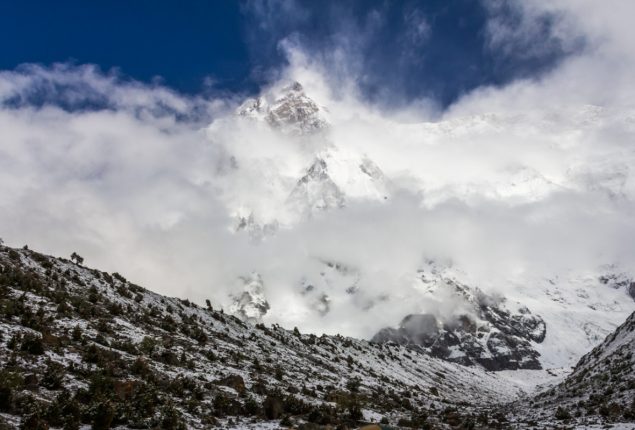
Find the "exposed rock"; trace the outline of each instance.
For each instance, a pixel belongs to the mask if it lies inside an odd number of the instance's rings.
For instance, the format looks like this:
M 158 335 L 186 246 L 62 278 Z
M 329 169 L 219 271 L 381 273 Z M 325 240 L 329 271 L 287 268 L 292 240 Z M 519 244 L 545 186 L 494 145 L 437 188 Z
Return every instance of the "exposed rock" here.
M 628 274 L 615 271 L 617 269 L 613 266 L 608 266 L 609 272 L 606 274 L 599 277 L 600 282 L 612 288 L 619 289 L 626 291 L 629 296 L 635 300 L 635 280 L 630 276 Z
M 431 315 L 409 315 L 401 322 L 401 327 L 415 343 L 426 346 L 431 346 L 439 334 L 439 329 L 437 321 L 435 317 Z
M 320 158 L 316 158 L 311 166 L 307 169 L 306 174 L 299 179 L 296 186 L 291 193 L 288 200 L 290 204 L 295 206 L 309 217 L 315 213 L 331 209 L 340 208 L 344 206 L 345 198 L 342 192 L 328 174 L 328 168 L 326 162 Z
M 469 313 L 460 313 L 451 317 L 428 314 L 407 315 L 401 322 L 398 328 L 383 328 L 372 338 L 373 342 L 382 343 L 391 342 L 424 350 L 439 358 L 464 365 L 479 365 L 488 370 L 540 369 L 539 353 L 533 347 L 532 342 L 540 343 L 544 340 L 546 333 L 546 325 L 540 316 L 532 314 L 526 307 L 522 306 L 515 312 L 506 309 L 504 300 L 487 295 L 477 288 L 472 288 L 450 279 L 438 280 L 444 288 L 450 289 L 453 294 L 452 299 L 463 303 L 462 309 Z
M 316 132 L 326 127 L 326 121 L 320 117 L 320 110 L 317 104 L 305 94 L 302 85 L 297 82 L 295 82 L 283 90 L 284 95 L 276 100 L 269 109 L 267 114 L 266 119 L 272 126 L 298 134 L 304 134 Z
M 216 382 L 219 385 L 226 386 L 234 389 L 237 393 L 242 394 L 244 393 L 246 389 L 244 381 L 242 377 L 238 375 L 230 375 Z
M 273 127 L 285 133 L 299 135 L 311 134 L 320 131 L 328 126 L 318 105 L 306 95 L 301 84 L 297 82 L 293 83 L 285 87 L 279 92 L 271 92 L 260 97 L 246 100 L 237 110 L 238 115 L 245 117 L 264 120 Z
M 237 222 L 234 229 L 237 232 L 245 231 L 254 242 L 259 242 L 269 236 L 273 235 L 277 232 L 279 225 L 277 221 L 266 223 L 259 223 L 255 218 L 254 214 L 252 212 L 247 216 L 237 216 Z
M 230 308 L 230 312 L 243 321 L 255 324 L 261 321 L 263 316 L 268 312 L 270 306 L 266 299 L 264 292 L 264 287 L 262 279 L 259 274 L 254 272 L 249 277 L 241 278 L 244 285 L 242 293 L 234 297 L 234 302 Z

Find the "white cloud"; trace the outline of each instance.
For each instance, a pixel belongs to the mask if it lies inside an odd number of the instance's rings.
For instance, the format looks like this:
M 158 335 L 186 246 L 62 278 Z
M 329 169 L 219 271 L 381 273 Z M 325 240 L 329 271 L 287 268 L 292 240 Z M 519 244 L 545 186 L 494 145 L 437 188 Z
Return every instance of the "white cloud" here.
M 387 112 L 360 100 L 356 68 L 347 63 L 346 49 L 330 53 L 338 60 L 310 57 L 290 38 L 282 43 L 291 65 L 280 73 L 281 81 L 300 80 L 332 124 L 323 136 L 300 137 L 281 134 L 264 124 L 231 115 L 238 98 L 205 99 L 185 97 L 163 87 L 122 80 L 115 74 L 103 74 L 91 66 L 23 67 L 19 72 L 0 72 L 0 236 L 13 245 L 24 244 L 63 256 L 77 250 L 91 266 L 124 273 L 131 279 L 164 293 L 202 300 L 208 297 L 224 304 L 237 276 L 256 270 L 262 274 L 272 307 L 270 319 L 312 330 L 366 335 L 426 305 L 413 289 L 413 274 L 426 258 L 452 258 L 485 288 L 502 289 L 510 278 L 591 268 L 614 261 L 633 271 L 635 232 L 634 212 L 635 114 L 632 104 L 633 38 L 627 21 L 629 2 L 613 6 L 561 1 L 554 6 L 532 1 L 519 10 L 523 34 L 510 33 L 492 18 L 491 45 L 513 50 L 525 45 L 534 28 L 534 17 L 557 11 L 559 19 L 555 37 L 565 45 L 583 34 L 588 47 L 539 80 L 519 80 L 501 88 L 480 88 L 467 95 L 436 120 L 432 101 L 415 101 L 410 108 Z M 388 180 L 389 200 L 348 198 L 347 207 L 304 221 L 284 217 L 286 197 L 319 151 L 334 149 L 375 161 Z M 245 235 L 231 232 L 234 214 L 253 211 L 262 219 L 281 221 L 277 234 L 256 245 Z M 322 316 L 311 307 L 319 297 L 302 293 L 302 279 L 322 280 L 331 298 L 329 314 Z M 106 109 L 65 110 L 49 105 L 34 107 L 34 97 L 42 94 L 78 107 L 87 100 L 105 105 Z M 351 269 L 348 275 L 324 274 L 323 261 L 338 261 Z M 357 281 L 361 294 L 345 294 L 338 286 Z M 338 183 L 345 191 L 347 186 L 344 173 Z

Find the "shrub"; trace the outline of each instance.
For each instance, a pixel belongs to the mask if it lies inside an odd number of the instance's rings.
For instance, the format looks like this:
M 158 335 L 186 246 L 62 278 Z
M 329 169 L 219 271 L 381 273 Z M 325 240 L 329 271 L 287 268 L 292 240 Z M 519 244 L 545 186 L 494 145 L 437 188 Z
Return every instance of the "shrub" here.
M 138 357 L 133 363 L 130 368 L 130 370 L 133 374 L 144 377 L 149 374 L 151 373 L 151 371 L 150 367 L 147 362 L 147 361 L 140 357 Z
M 253 397 L 249 396 L 245 402 L 244 405 L 245 414 L 248 416 L 252 416 L 257 415 L 260 413 L 260 406 L 256 400 Z
M 92 430 L 105 430 L 110 429 L 114 416 L 114 409 L 111 403 L 107 401 L 98 401 L 94 407 L 92 413 Z
M 161 415 L 161 429 L 168 430 L 182 430 L 187 429 L 183 421 L 180 413 L 170 404 L 165 407 Z
M 243 414 L 243 409 L 241 404 L 237 401 L 229 397 L 223 393 L 219 392 L 214 399 L 213 402 L 214 415 L 218 417 L 223 417 L 227 415 L 239 415 Z
M 269 395 L 263 403 L 263 411 L 266 418 L 270 420 L 278 419 L 282 415 L 283 411 L 283 403 L 281 399 L 277 396 Z
M 64 366 L 58 363 L 49 360 L 47 363 L 47 367 L 43 376 L 41 383 L 42 386 L 48 389 L 56 390 L 61 388 L 64 375 Z
M 118 280 L 123 283 L 126 283 L 127 281 L 124 277 L 119 274 L 119 273 L 116 272 L 112 274 L 112 277 Z
M 71 334 L 73 341 L 80 341 L 82 338 L 82 328 L 78 325 L 77 325 L 73 327 L 72 334 Z
M 0 387 L 0 412 L 10 412 L 12 404 L 13 396 L 13 389 L 10 387 L 3 384 Z
M 34 334 L 29 333 L 24 336 L 22 340 L 21 349 L 23 351 L 33 355 L 40 355 L 44 353 L 44 345 L 42 341 L 42 337 Z
M 571 418 L 569 411 L 565 408 L 561 406 L 559 406 L 556 411 L 555 416 L 556 419 L 561 420 L 567 420 Z
M 156 347 L 156 341 L 152 338 L 147 336 L 143 338 L 143 339 L 139 345 L 139 350 L 143 353 L 147 355 L 151 355 L 154 351 Z
M 42 418 L 39 413 L 33 413 L 23 419 L 20 426 L 20 430 L 48 430 L 49 428 L 47 421 Z
M 347 381 L 346 386 L 348 390 L 352 393 L 356 393 L 359 392 L 361 381 L 359 378 L 352 378 Z
M 20 256 L 18 252 L 12 249 L 10 249 L 8 253 L 10 259 L 15 261 L 19 261 L 20 260 Z

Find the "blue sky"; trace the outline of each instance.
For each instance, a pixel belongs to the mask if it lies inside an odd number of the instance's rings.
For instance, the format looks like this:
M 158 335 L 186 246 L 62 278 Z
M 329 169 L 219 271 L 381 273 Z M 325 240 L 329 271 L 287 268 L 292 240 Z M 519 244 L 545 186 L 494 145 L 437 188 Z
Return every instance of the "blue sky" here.
M 532 34 L 531 45 L 541 49 L 524 46 L 509 50 L 491 46 L 487 31 L 488 20 L 494 13 L 500 22 L 512 28 L 522 19 L 514 2 L 461 0 L 396 1 L 389 2 L 374 0 L 344 2 L 334 1 L 183 1 L 47 1 L 26 0 L 1 3 L 0 8 L 0 69 L 11 70 L 27 62 L 48 66 L 54 63 L 95 64 L 106 72 L 114 68 L 124 77 L 145 82 L 159 82 L 182 93 L 195 94 L 213 91 L 252 92 L 273 79 L 286 62 L 285 54 L 280 48 L 281 40 L 292 40 L 311 56 L 322 59 L 327 68 L 342 70 L 341 59 L 329 58 L 329 54 L 339 49 L 344 53 L 347 73 L 355 78 L 364 96 L 371 100 L 397 105 L 422 97 L 432 99 L 441 106 L 447 106 L 463 94 L 482 85 L 502 85 L 519 78 L 538 76 L 554 67 L 582 44 L 565 47 L 552 37 L 551 28 L 557 17 L 548 14 L 538 17 L 539 29 Z

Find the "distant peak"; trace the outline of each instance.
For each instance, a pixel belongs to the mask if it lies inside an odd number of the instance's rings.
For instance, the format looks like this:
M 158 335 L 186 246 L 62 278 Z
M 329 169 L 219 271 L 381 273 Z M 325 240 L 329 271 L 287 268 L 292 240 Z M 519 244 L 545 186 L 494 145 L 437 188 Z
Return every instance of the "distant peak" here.
M 278 90 L 272 89 L 263 93 L 259 97 L 247 99 L 236 111 L 238 115 L 265 121 L 273 127 L 287 134 L 303 135 L 316 133 L 328 127 L 328 123 L 323 116 L 323 112 L 314 100 L 307 96 L 302 85 L 296 80 Z

